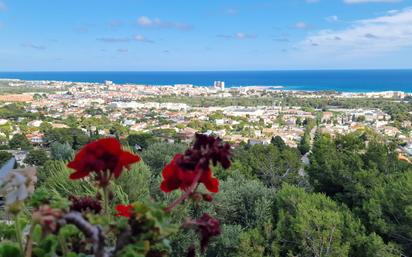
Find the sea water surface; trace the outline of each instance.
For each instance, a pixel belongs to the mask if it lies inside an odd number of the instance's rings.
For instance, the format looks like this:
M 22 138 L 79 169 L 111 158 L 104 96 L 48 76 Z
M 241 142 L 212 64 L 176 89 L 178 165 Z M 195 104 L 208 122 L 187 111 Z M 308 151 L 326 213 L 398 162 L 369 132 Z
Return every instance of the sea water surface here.
M 10 78 L 26 80 L 50 80 L 80 82 L 102 82 L 109 80 L 119 84 L 139 84 L 158 85 L 191 84 L 198 86 L 212 86 L 214 81 L 225 81 L 227 87 L 255 86 L 283 86 L 285 90 L 306 90 L 310 91 L 325 90 L 330 90 L 342 92 L 364 92 L 387 91 L 397 91 L 412 92 L 412 70 L 318 70 L 314 71 L 306 70 L 301 70 L 297 71 L 221 71 L 165 72 L 113 72 L 109 71 L 95 72 L 0 72 L 0 78 Z

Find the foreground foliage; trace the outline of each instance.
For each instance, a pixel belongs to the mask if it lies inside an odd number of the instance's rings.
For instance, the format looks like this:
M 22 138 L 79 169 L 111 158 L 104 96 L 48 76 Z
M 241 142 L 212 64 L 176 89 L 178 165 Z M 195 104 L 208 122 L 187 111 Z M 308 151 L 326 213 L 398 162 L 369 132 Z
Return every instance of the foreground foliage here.
M 13 219 L 14 229 L 11 229 L 7 223 L 0 226 L 2 241 L 0 245 L 0 256 L 39 256 L 87 256 L 92 255 L 98 257 L 121 256 L 168 256 L 172 251 L 169 238 L 179 230 L 178 222 L 172 220 L 172 211 L 180 205 L 190 201 L 197 205 L 213 201 L 213 196 L 207 193 L 198 192 L 199 185 L 204 184 L 208 190 L 216 194 L 219 190 L 219 181 L 213 177 L 210 166 L 219 164 L 226 169 L 230 166 L 230 146 L 215 138 L 196 134 L 196 140 L 191 148 L 180 154 L 176 154 L 172 161 L 163 169 L 163 181 L 160 188 L 167 194 L 180 188 L 183 194 L 166 207 L 161 203 L 157 203 L 150 199 L 147 190 L 142 190 L 141 195 L 119 179 L 125 169 L 131 170 L 131 165 L 140 161 L 140 157 L 124 150 L 119 142 L 113 138 L 101 139 L 85 145 L 67 165 L 62 165 L 64 161 L 49 161 L 42 169 L 42 183 L 42 187 L 34 191 L 34 187 L 37 181 L 36 170 L 32 168 L 21 170 L 12 170 L 14 163 L 13 158 L 4 166 L 1 172 L 0 194 L 5 196 L 6 209 Z M 197 251 L 204 252 L 213 237 L 220 235 L 220 221 L 204 211 L 203 214 L 186 216 L 177 220 L 181 222 L 181 229 L 192 230 L 199 235 L 200 242 L 196 245 L 194 239 L 190 240 L 191 244 L 186 250 L 189 256 L 195 256 Z M 130 175 L 127 182 L 138 182 L 133 186 L 138 186 L 140 182 L 147 181 L 148 176 L 144 173 Z M 25 213 L 27 203 L 32 209 L 31 214 Z M 22 234 L 23 222 L 26 228 Z M 113 209 L 113 201 L 118 203 Z M 129 201 L 136 197 L 134 203 Z
M 196 191 L 191 193 L 191 183 L 197 176 L 195 170 L 200 161 L 195 143 L 187 153 L 183 144 L 152 143 L 140 150 L 141 161 L 130 166 L 130 171 L 122 173 L 118 179 L 111 180 L 108 205 L 111 215 L 107 217 L 103 191 L 97 184 L 102 183 L 93 176 L 79 180 L 67 179 L 74 171 L 68 168 L 64 159 L 47 161 L 38 171 L 37 189 L 30 201 L 26 203 L 42 211 L 42 217 L 56 217 L 87 206 L 92 207 L 82 214 L 87 221 L 94 226 L 100 226 L 106 238 L 104 248 L 116 256 L 257 256 L 291 257 L 295 256 L 350 257 L 410 257 L 412 236 L 412 172 L 410 163 L 399 161 L 395 145 L 369 132 L 359 132 L 334 138 L 328 135 L 317 133 L 309 155 L 310 165 L 302 164 L 300 150 L 286 146 L 278 137 L 269 145 L 239 146 L 233 150 L 230 167 L 214 166 L 212 173 L 204 177 Z M 80 256 L 93 255 L 92 241 L 73 222 L 73 216 L 56 233 L 45 233 L 44 226 L 37 225 L 33 231 L 33 256 Z M 13 223 L 0 225 L 0 256 L 12 256 L 20 251 Z M 30 215 L 24 211 L 19 214 L 19 226 L 30 230 Z M 222 155 L 213 155 L 215 160 L 221 160 L 215 156 L 227 156 L 225 151 L 219 151 Z M 219 194 L 210 194 L 217 189 Z M 212 154 L 208 159 L 213 163 Z M 203 186 L 209 183 L 209 188 Z

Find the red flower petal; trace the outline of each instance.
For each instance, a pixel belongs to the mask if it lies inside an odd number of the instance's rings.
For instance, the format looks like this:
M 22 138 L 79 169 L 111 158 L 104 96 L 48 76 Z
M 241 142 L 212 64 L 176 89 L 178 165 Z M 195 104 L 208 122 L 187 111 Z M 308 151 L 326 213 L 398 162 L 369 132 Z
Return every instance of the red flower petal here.
M 96 144 L 95 147 L 100 147 L 96 149 L 101 149 L 105 152 L 109 152 L 113 154 L 119 154 L 121 151 L 121 145 L 119 141 L 117 139 L 113 138 L 104 138 L 93 142 Z
M 117 178 L 120 176 L 123 169 L 124 168 L 130 169 L 129 165 L 140 161 L 141 160 L 139 156 L 135 155 L 125 151 L 122 151 L 120 155 L 120 159 L 114 171 L 114 175 L 116 179 Z
M 118 216 L 129 218 L 132 216 L 134 209 L 135 208 L 131 205 L 117 205 L 116 208 L 117 214 L 114 215 L 120 217 Z
M 123 150 L 120 142 L 113 138 L 106 138 L 104 139 L 96 140 L 84 146 L 76 155 L 73 161 L 70 162 L 67 166 L 77 171 L 70 176 L 71 179 L 77 179 L 82 178 L 88 175 L 92 172 L 97 172 L 108 171 L 113 174 L 115 178 L 118 178 L 121 174 L 124 168 L 129 169 L 129 166 L 134 163 L 140 161 L 140 157 L 138 156 Z M 106 183 L 108 181 L 100 181 Z
M 205 186 L 207 189 L 209 191 L 213 193 L 217 193 L 219 190 L 219 182 L 217 178 L 211 178 L 205 181 L 202 181 Z
M 167 193 L 179 188 L 181 183 L 181 179 L 180 181 L 178 174 L 179 175 L 178 167 L 173 159 L 163 170 L 162 175 L 164 179 L 161 184 L 160 187 L 162 191 Z
M 219 191 L 219 182 L 217 178 L 213 177 L 210 167 L 212 165 L 216 166 L 219 162 L 224 169 L 230 168 L 231 162 L 230 158 L 231 152 L 231 148 L 229 144 L 224 144 L 221 139 L 201 134 L 196 134 L 196 138 L 192 147 L 187 150 L 182 154 L 177 154 L 174 158 L 165 168 L 162 174 L 164 179 L 161 186 L 162 191 L 168 192 L 178 188 L 186 192 L 193 184 L 197 176 L 201 176 L 198 182 L 204 184 L 208 191 L 215 193 Z
M 204 184 L 208 191 L 212 192 L 213 193 L 217 193 L 219 190 L 219 182 L 217 178 L 212 177 L 212 173 L 210 169 L 209 169 L 203 173 L 200 179 L 200 182 Z
M 203 172 L 199 180 L 199 183 L 203 183 L 207 189 L 211 192 L 215 193 L 219 191 L 219 182 L 217 178 L 212 177 L 212 173 L 210 169 L 205 171 L 197 170 L 199 171 L 183 170 L 177 163 L 182 156 L 181 154 L 177 154 L 169 164 L 167 164 L 163 170 L 162 175 L 164 179 L 161 184 L 160 187 L 162 191 L 167 193 L 179 188 L 183 191 L 186 191 L 193 183 L 196 177 L 197 172 Z
M 196 172 L 188 170 L 183 170 L 179 168 L 179 173 L 178 171 L 179 179 L 182 181 L 180 187 L 181 190 L 186 191 L 193 183 L 196 177 Z

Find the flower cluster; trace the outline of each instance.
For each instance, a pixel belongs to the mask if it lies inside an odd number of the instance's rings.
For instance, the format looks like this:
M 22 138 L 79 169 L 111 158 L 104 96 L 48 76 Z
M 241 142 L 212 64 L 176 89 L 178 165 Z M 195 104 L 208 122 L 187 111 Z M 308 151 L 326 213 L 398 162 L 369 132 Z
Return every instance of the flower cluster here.
M 166 208 L 166 211 L 170 211 L 176 206 L 189 197 L 196 202 L 202 201 L 213 202 L 213 197 L 209 194 L 204 194 L 197 192 L 197 187 L 201 182 L 209 192 L 216 193 L 219 191 L 219 182 L 217 178 L 213 177 L 211 165 L 215 166 L 219 163 L 224 169 L 228 169 L 231 165 L 230 157 L 231 151 L 230 145 L 223 143 L 221 139 L 201 134 L 196 134 L 196 138 L 192 148 L 188 149 L 184 154 L 176 154 L 170 163 L 164 169 L 162 173 L 163 179 L 160 187 L 162 191 L 167 193 L 179 189 L 185 192 L 183 195 Z M 205 212 L 202 217 L 196 220 L 188 220 L 183 226 L 196 229 L 200 235 L 200 247 L 203 253 L 211 238 L 220 234 L 220 222 Z M 194 246 L 188 249 L 188 256 L 194 256 L 196 255 Z
M 72 196 L 71 198 L 70 196 L 71 203 L 70 210 L 73 211 L 82 212 L 80 213 L 86 212 L 90 212 L 95 214 L 99 214 L 102 210 L 102 207 L 100 202 L 94 198 L 90 197 L 80 197 Z
M 171 162 L 163 170 L 162 175 L 164 179 L 161 184 L 161 190 L 164 192 L 170 192 L 177 189 L 180 189 L 187 192 L 194 183 L 202 183 L 211 192 L 215 193 L 219 191 L 219 183 L 217 179 L 213 177 L 210 164 L 217 165 L 219 162 L 224 169 L 229 168 L 231 164 L 230 157 L 230 144 L 223 144 L 222 139 L 200 134 L 196 134 L 196 139 L 192 148 L 187 150 L 184 154 L 176 154 Z
M 216 219 L 205 213 L 202 217 L 197 220 L 196 219 L 195 226 L 196 224 L 198 230 L 201 235 L 201 248 L 203 251 L 208 244 L 210 239 L 211 238 L 220 235 L 221 231 L 220 224 L 219 220 Z
M 131 205 L 117 205 L 116 208 L 116 212 L 117 210 L 116 216 L 121 217 L 131 218 L 132 214 L 133 216 L 134 207 Z
M 219 183 L 217 179 L 212 176 L 212 170 L 208 167 L 204 170 L 202 170 L 198 167 L 192 170 L 183 168 L 180 164 L 184 156 L 181 154 L 177 154 L 169 164 L 163 169 L 162 175 L 164 179 L 161 185 L 161 190 L 164 192 L 170 192 L 179 188 L 183 191 L 186 191 L 193 183 L 198 173 L 202 173 L 198 179 L 199 183 L 203 183 L 209 191 L 214 193 L 218 192 L 219 188 Z
M 121 174 L 124 168 L 129 169 L 131 164 L 135 163 L 140 161 L 140 157 L 129 152 L 123 150 L 120 142 L 113 138 L 105 138 L 90 143 L 83 147 L 75 157 L 75 159 L 68 164 L 68 167 L 73 169 L 76 171 L 70 175 L 70 179 L 77 180 L 88 176 L 92 173 L 95 173 L 96 177 L 95 177 L 101 187 L 106 187 L 112 177 L 118 178 Z
M 56 233 L 59 229 L 60 226 L 59 221 L 63 216 L 63 214 L 64 214 L 62 210 L 53 208 L 48 205 L 43 205 L 34 211 L 32 215 L 33 223 L 38 224 L 40 224 L 44 233 Z
M 214 218 L 208 214 L 204 213 L 203 216 L 198 219 L 194 220 L 187 220 L 184 225 L 186 227 L 190 227 L 196 229 L 199 233 L 201 238 L 200 247 L 201 245 L 201 250 L 204 251 L 208 244 L 211 238 L 220 235 L 221 231 L 220 222 L 215 218 Z
M 177 232 L 179 227 L 193 229 L 199 234 L 201 251 L 204 252 L 212 237 L 221 235 L 220 221 L 205 213 L 199 218 L 187 218 L 181 227 L 171 221 L 171 209 L 187 200 L 192 200 L 197 205 L 203 202 L 213 202 L 213 193 L 219 192 L 219 180 L 212 175 L 212 166 L 220 165 L 225 169 L 230 168 L 230 146 L 218 138 L 197 134 L 193 146 L 183 153 L 175 155 L 172 161 L 162 170 L 163 180 L 160 187 L 164 193 L 179 189 L 183 191 L 181 195 L 167 207 L 150 200 L 137 201 L 131 204 L 118 204 L 113 211 L 113 203 L 116 199 L 116 195 L 119 184 L 110 182 L 120 177 L 124 169 L 130 169 L 130 165 L 140 161 L 140 157 L 122 149 L 120 142 L 113 138 L 100 139 L 88 144 L 81 149 L 67 166 L 75 171 L 68 178 L 75 180 L 89 177 L 98 183 L 93 184 L 98 191 L 95 197 L 88 197 L 73 196 L 69 197 L 70 203 L 63 197 L 50 197 L 49 192 L 38 190 L 32 198 L 32 226 L 28 236 L 20 234 L 19 213 L 24 205 L 23 201 L 32 194 L 37 180 L 35 169 L 12 170 L 13 162 L 8 163 L 5 168 L 0 169 L 0 196 L 5 196 L 7 206 L 15 205 L 18 207 L 8 208 L 9 213 L 15 210 L 16 237 L 21 255 L 30 257 L 43 252 L 44 236 L 47 232 L 47 244 L 54 244 L 64 256 L 73 253 L 81 255 L 102 257 L 125 256 L 167 256 L 172 250 L 167 238 Z M 34 236 L 35 226 L 42 227 L 43 237 Z M 195 241 L 188 252 L 188 256 L 196 256 Z M 198 191 L 198 184 L 203 184 L 209 192 Z M 65 225 L 71 225 L 77 228 L 76 233 L 72 233 L 73 229 Z M 116 186 L 116 191 L 111 191 L 112 186 Z

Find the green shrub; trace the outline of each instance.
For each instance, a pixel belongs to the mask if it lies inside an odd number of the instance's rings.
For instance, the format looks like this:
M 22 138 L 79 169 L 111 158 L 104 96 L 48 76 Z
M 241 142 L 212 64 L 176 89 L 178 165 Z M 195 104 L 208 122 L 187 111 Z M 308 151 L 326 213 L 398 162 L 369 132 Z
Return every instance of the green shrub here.
M 166 164 L 170 162 L 176 153 L 183 153 L 186 149 L 188 145 L 180 144 L 158 143 L 154 143 L 145 150 L 140 154 L 144 162 L 148 165 L 155 176 L 160 175 L 161 172 Z
M 258 226 L 257 225 L 262 224 L 271 217 L 271 209 L 276 190 L 267 188 L 259 180 L 245 180 L 243 176 L 237 176 L 234 178 L 230 178 L 226 181 L 221 182 L 220 194 L 216 195 L 215 202 L 213 206 L 217 215 L 222 222 L 223 223 L 229 225 L 241 225 L 242 227 L 251 228 Z

